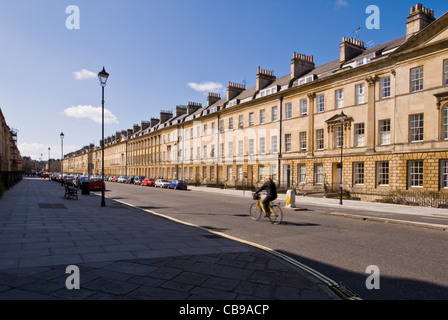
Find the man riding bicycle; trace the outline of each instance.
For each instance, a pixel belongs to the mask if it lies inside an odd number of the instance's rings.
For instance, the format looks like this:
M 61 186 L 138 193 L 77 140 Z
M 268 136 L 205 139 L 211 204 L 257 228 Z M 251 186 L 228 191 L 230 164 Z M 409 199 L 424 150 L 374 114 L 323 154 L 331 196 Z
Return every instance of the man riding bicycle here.
M 275 200 L 276 198 L 277 200 L 277 189 L 275 184 L 272 179 L 268 176 L 265 177 L 265 182 L 259 189 L 255 191 L 255 195 L 262 191 L 266 189 L 266 196 L 262 201 L 266 214 L 269 214 L 270 210 L 270 202 Z

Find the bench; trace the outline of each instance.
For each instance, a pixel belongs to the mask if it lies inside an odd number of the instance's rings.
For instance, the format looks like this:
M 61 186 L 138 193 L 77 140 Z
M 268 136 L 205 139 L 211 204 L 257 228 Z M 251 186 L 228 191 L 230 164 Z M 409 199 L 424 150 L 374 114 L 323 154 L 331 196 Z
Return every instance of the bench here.
M 65 191 L 64 198 L 68 199 L 66 200 L 73 199 L 78 199 L 78 189 L 67 185 L 65 185 Z

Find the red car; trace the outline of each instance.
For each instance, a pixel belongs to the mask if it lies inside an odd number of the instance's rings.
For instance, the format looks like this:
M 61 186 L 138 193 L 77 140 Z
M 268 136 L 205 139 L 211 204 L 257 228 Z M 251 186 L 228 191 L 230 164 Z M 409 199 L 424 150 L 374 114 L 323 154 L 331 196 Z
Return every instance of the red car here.
M 142 181 L 141 185 L 144 186 L 150 186 L 154 187 L 155 185 L 155 180 L 151 178 L 146 178 Z
M 118 181 L 118 177 L 116 176 L 115 175 L 112 179 L 112 182 L 117 182 Z
M 103 187 L 105 191 L 105 183 L 101 181 L 103 180 L 100 178 L 92 178 L 89 180 L 90 184 L 90 189 L 91 191 L 102 190 Z

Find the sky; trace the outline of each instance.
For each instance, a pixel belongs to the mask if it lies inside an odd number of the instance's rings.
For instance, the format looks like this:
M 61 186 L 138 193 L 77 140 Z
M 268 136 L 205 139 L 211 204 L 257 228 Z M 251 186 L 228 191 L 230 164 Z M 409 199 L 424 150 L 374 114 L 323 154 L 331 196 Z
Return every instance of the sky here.
M 257 66 L 270 71 L 278 78 L 290 74 L 290 63 L 294 52 L 314 56 L 316 67 L 339 58 L 339 45 L 343 37 L 355 37 L 372 47 L 404 36 L 406 32 L 406 18 L 417 1 L 349 0 L 165 0 L 161 1 L 145 0 L 0 0 L 0 107 L 8 125 L 17 131 L 18 145 L 21 155 L 44 161 L 61 158 L 61 143 L 60 132 L 64 132 L 63 149 L 65 155 L 92 143 L 98 146 L 101 139 L 101 88 L 97 76 L 104 66 L 110 76 L 105 89 L 105 138 L 154 117 L 158 118 L 161 110 L 175 110 L 175 106 L 196 102 L 206 105 L 208 92 L 220 93 L 224 98 L 228 82 L 245 83 L 247 88 L 255 87 Z M 422 5 L 435 11 L 436 19 L 448 11 L 448 2 L 444 0 L 421 0 Z M 366 10 L 372 5 L 376 6 L 377 11 Z

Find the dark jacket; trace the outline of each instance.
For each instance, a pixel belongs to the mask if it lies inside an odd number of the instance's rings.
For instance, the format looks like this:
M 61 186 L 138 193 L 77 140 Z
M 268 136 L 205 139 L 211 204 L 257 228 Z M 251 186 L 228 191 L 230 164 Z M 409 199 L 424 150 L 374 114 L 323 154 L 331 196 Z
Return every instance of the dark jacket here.
M 262 192 L 260 191 L 266 190 L 266 196 L 270 198 L 275 199 L 277 198 L 277 189 L 275 183 L 272 181 L 270 180 L 266 182 L 255 192 L 257 193 Z

